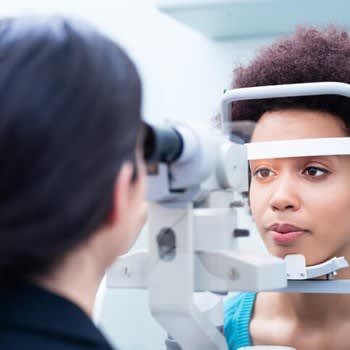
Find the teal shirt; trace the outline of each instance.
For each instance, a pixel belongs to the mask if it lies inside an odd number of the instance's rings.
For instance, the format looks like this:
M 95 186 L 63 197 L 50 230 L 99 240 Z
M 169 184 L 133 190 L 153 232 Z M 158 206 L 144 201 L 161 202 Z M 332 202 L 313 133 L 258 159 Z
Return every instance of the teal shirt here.
M 229 350 L 236 350 L 241 347 L 246 346 L 252 346 L 251 338 L 249 331 L 249 326 L 256 297 L 256 292 L 243 292 L 230 299 L 227 300 L 224 305 L 224 332 L 228 346 Z

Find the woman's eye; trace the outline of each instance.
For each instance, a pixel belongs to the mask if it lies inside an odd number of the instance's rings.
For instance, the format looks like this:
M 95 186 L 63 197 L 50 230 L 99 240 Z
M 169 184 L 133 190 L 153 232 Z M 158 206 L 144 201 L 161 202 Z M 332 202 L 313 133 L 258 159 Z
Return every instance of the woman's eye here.
M 254 177 L 255 176 L 259 178 L 266 178 L 273 175 L 273 171 L 271 169 L 265 168 L 259 168 L 261 169 L 257 169 L 254 173 Z
M 313 166 L 309 166 L 311 167 L 308 167 L 303 170 L 303 174 L 305 174 L 312 177 L 319 177 L 321 176 L 329 173 L 329 171 L 325 169 Z

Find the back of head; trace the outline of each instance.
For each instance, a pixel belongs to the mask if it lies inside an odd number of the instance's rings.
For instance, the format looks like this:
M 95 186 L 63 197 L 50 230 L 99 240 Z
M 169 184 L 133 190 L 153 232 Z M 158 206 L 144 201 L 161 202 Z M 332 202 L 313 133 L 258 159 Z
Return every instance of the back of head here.
M 121 48 L 85 23 L 54 17 L 44 18 L 13 18 L 0 20 L 0 251 L 0 280 L 21 280 L 49 272 L 64 255 L 87 239 L 104 221 L 110 209 L 115 178 L 123 161 L 133 159 L 137 132 L 140 124 L 141 87 L 139 77 L 133 64 Z
M 280 39 L 271 45 L 261 50 L 247 67 L 240 66 L 234 72 L 233 88 L 237 88 L 270 85 L 317 82 L 328 81 L 350 83 L 350 39 L 348 33 L 341 28 L 330 26 L 322 30 L 313 28 L 299 27 L 292 36 Z M 318 110 L 328 112 L 341 118 L 350 129 L 350 99 L 344 97 L 326 95 L 328 96 L 314 96 L 271 99 L 248 101 L 240 101 L 233 104 L 232 115 L 232 120 L 253 120 L 257 121 L 264 112 L 281 109 L 296 108 Z

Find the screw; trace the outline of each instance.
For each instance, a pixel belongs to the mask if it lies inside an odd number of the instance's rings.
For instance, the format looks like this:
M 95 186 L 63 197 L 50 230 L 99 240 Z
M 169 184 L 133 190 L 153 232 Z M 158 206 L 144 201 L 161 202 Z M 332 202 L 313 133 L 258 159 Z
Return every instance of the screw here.
M 239 275 L 236 270 L 232 268 L 229 272 L 229 279 L 234 280 L 239 278 Z
M 126 266 L 123 270 L 123 276 L 126 277 L 130 277 L 130 275 L 129 271 L 127 267 Z

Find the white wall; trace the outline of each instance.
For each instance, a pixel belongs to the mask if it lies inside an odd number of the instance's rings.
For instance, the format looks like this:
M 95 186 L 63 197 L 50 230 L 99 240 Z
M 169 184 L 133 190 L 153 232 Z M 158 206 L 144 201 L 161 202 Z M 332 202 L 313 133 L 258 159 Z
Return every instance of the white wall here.
M 164 118 L 195 119 L 206 124 L 217 110 L 222 92 L 230 83 L 232 70 L 237 63 L 247 61 L 258 47 L 270 42 L 272 38 L 248 39 L 220 42 L 212 41 L 158 12 L 154 6 L 154 0 L 117 0 L 111 1 L 65 0 L 55 1 L 41 0 L 1 1 L 0 15 L 24 13 L 60 13 L 83 17 L 94 23 L 123 45 L 135 61 L 142 77 L 144 89 L 144 99 L 143 112 L 146 119 L 154 121 Z M 106 294 L 105 302 L 102 308 L 102 326 L 112 341 L 123 349 L 131 350 L 152 349 L 162 349 L 165 334 L 150 316 L 148 309 L 147 291 L 108 290 Z M 263 248 L 255 233 L 253 239 L 246 239 L 243 243 L 243 247 L 259 250 Z M 135 247 L 145 247 L 147 233 L 143 232 Z M 248 225 L 250 221 L 243 218 L 242 225 Z

